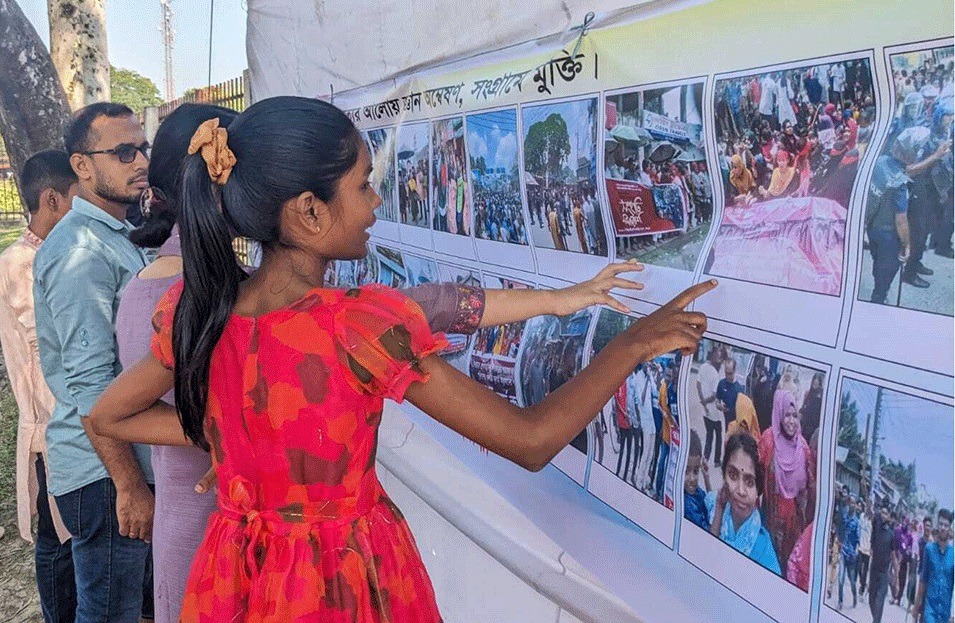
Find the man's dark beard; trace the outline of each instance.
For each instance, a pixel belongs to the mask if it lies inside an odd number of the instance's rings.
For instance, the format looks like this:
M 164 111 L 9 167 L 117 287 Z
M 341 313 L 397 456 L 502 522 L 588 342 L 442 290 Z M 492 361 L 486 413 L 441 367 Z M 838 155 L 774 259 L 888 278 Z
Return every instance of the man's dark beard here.
M 98 196 L 105 200 L 117 203 L 126 204 L 134 204 L 138 202 L 141 194 L 138 190 L 132 195 L 126 196 L 122 195 L 117 191 L 103 183 L 97 182 L 94 188 L 94 193 Z

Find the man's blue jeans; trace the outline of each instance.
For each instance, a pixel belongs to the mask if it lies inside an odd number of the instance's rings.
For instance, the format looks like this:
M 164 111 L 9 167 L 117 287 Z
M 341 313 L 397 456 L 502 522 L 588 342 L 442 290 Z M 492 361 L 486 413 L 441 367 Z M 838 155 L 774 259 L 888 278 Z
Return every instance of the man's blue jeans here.
M 42 615 L 45 623 L 74 623 L 76 608 L 76 594 L 71 542 L 60 543 L 52 517 L 46 483 L 46 472 L 43 458 L 38 455 L 36 463 L 36 472 L 38 480 L 38 495 L 36 500 L 38 519 L 35 553 L 36 576 Z
M 72 550 L 77 592 L 76 623 L 138 623 L 140 617 L 152 619 L 151 545 L 141 540 L 127 538 L 119 534 L 116 512 L 116 490 L 112 479 L 106 478 L 92 483 L 55 499 L 65 525 L 72 535 Z

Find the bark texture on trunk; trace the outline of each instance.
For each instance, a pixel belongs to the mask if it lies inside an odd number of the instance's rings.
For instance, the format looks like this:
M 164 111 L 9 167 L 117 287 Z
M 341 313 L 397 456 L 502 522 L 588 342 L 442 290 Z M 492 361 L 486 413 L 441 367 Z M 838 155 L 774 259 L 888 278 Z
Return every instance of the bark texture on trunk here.
M 73 111 L 95 102 L 107 101 L 111 98 L 106 22 L 106 0 L 48 0 L 48 9 L 50 33 L 50 55 Z
M 70 114 L 69 105 L 50 56 L 38 34 L 14 0 L 0 0 L 0 131 L 18 181 L 22 165 L 29 156 L 39 150 L 63 147 L 62 132 Z

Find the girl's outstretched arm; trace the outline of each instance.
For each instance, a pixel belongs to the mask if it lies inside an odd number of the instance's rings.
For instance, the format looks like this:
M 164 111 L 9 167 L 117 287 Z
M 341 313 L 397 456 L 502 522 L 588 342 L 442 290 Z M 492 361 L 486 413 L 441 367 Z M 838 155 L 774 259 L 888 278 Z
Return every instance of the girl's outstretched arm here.
M 542 315 L 564 316 L 594 305 L 607 305 L 618 311 L 625 313 L 631 310 L 610 295 L 611 289 L 642 290 L 643 284 L 618 276 L 623 273 L 642 271 L 644 266 L 632 260 L 608 265 L 593 278 L 570 287 L 552 290 L 534 289 L 485 289 L 485 309 L 479 327 L 494 326 L 516 322 Z
M 706 328 L 705 314 L 683 311 L 689 303 L 716 286 L 715 280 L 692 286 L 652 314 L 638 321 L 616 337 L 576 376 L 550 394 L 539 404 L 524 408 L 517 407 L 461 373 L 435 355 L 421 362 L 422 369 L 431 376 L 426 383 L 412 383 L 405 397 L 434 418 L 484 447 L 532 471 L 540 470 L 587 425 L 619 388 L 637 364 L 672 350 L 681 350 L 685 355 L 694 352 Z

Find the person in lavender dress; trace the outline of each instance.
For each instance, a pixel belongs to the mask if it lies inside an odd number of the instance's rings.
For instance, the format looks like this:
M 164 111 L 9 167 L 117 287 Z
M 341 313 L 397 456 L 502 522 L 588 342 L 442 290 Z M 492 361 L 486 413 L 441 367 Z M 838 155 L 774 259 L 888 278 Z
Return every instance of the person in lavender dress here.
M 177 223 L 178 182 L 180 167 L 192 135 L 202 122 L 217 117 L 221 126 L 228 126 L 236 112 L 208 104 L 183 104 L 165 119 L 155 135 L 149 169 L 149 189 L 143 196 L 144 225 L 131 233 L 130 239 L 141 248 L 158 249 L 156 260 L 131 279 L 123 293 L 117 317 L 117 333 L 120 361 L 124 368 L 132 366 L 149 352 L 152 333 L 151 319 L 156 306 L 169 287 L 181 280 L 182 262 Z M 201 542 L 208 517 L 216 507 L 216 497 L 206 494 L 211 485 L 210 456 L 196 447 L 154 446 L 151 454 L 156 483 L 153 541 L 155 608 L 155 623 L 177 623 L 192 559 Z M 641 285 L 618 276 L 622 273 L 643 270 L 635 261 L 608 265 L 591 280 L 560 290 L 486 290 L 457 284 L 424 284 L 403 292 L 421 306 L 433 332 L 469 334 L 484 326 L 507 324 L 543 314 L 567 315 L 592 305 L 605 304 L 625 313 L 628 309 L 608 294 L 612 288 L 640 289 Z M 171 393 L 164 397 L 165 402 L 175 404 Z

